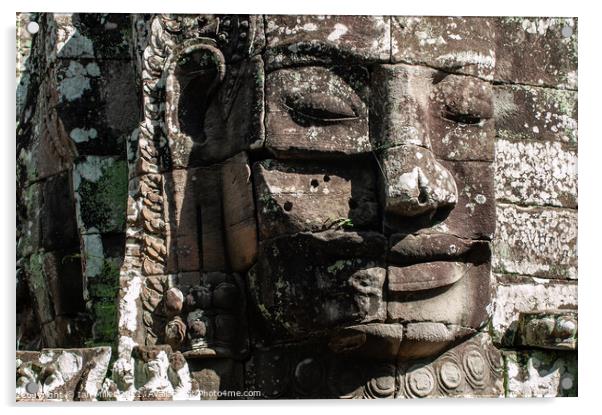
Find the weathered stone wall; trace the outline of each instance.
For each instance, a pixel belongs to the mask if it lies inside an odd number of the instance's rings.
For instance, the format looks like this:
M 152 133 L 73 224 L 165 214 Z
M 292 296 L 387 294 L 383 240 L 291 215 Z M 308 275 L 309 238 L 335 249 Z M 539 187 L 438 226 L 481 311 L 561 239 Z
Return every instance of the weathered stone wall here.
M 501 18 L 496 43 L 496 80 L 500 82 L 495 87 L 496 149 L 495 170 L 497 209 L 497 224 L 494 242 L 493 270 L 497 285 L 491 324 L 493 338 L 505 351 L 508 396 L 568 396 L 577 394 L 577 351 L 549 350 L 556 347 L 562 349 L 563 340 L 576 336 L 571 315 L 577 307 L 577 19 Z M 546 344 L 525 333 L 535 330 L 547 333 L 555 325 L 569 326 L 563 335 L 555 333 L 555 341 Z M 518 324 L 532 312 L 544 312 L 539 323 Z M 564 310 L 559 321 L 545 312 L 554 309 Z
M 21 350 L 37 350 L 44 347 L 79 347 L 103 344 L 113 345 L 117 340 L 117 305 L 119 268 L 124 258 L 128 170 L 126 145 L 140 118 L 139 78 L 142 66 L 133 57 L 141 55 L 133 32 L 149 30 L 130 15 L 94 14 L 22 14 L 17 17 L 18 56 L 17 75 L 17 203 L 18 330 Z M 441 18 L 392 18 L 386 39 L 393 47 L 391 61 L 449 70 L 450 63 L 439 58 L 447 52 L 451 58 L 458 45 L 469 41 L 490 54 L 462 57 L 473 63 L 465 73 L 492 83 L 495 96 L 494 114 L 496 137 L 494 163 L 497 219 L 492 262 L 495 284 L 489 333 L 504 355 L 505 392 L 507 396 L 569 396 L 577 394 L 576 351 L 577 259 L 577 19 L 500 18 L 454 21 Z M 30 19 L 41 25 L 38 34 L 32 37 L 23 29 Z M 472 210 L 484 201 L 471 194 L 464 209 Z
M 91 14 L 20 14 L 18 18 L 18 36 L 21 45 L 18 53 L 21 78 L 17 93 L 18 116 L 17 143 L 18 217 L 17 221 L 19 284 L 29 293 L 34 313 L 23 311 L 22 335 L 42 347 L 68 347 L 101 344 L 114 345 L 116 329 L 118 270 L 123 258 L 125 209 L 127 191 L 126 140 L 138 120 L 139 107 L 130 52 L 131 26 L 129 15 Z M 39 24 L 39 31 L 34 37 L 33 53 L 29 54 L 27 44 L 31 42 L 26 26 L 31 17 Z M 26 319 L 38 319 L 33 326 Z M 31 348 L 22 341 L 20 347 Z

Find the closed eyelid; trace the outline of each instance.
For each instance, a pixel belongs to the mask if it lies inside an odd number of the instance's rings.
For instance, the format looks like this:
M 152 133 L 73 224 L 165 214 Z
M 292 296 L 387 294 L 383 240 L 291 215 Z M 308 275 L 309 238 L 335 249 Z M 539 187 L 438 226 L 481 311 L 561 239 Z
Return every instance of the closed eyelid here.
M 283 105 L 288 109 L 306 118 L 329 122 L 333 122 L 357 119 L 359 117 L 358 112 L 353 103 L 349 103 L 339 97 L 325 93 L 317 92 L 303 94 L 296 94 L 286 95 L 283 100 Z

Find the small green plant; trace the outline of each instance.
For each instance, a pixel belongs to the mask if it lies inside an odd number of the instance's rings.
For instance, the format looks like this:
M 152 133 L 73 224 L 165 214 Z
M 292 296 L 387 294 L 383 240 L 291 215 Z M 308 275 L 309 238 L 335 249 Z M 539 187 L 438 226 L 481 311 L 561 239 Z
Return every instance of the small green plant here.
M 349 228 L 353 228 L 354 226 L 352 219 L 348 218 L 344 218 L 342 217 L 333 220 L 327 219 L 326 223 L 329 223 L 327 227 L 329 229 L 338 229 Z

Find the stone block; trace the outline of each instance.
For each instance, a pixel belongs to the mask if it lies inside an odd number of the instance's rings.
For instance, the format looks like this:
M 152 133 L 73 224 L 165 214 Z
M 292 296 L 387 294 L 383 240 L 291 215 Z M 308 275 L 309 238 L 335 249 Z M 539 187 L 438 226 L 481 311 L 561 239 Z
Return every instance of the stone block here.
M 499 85 L 494 88 L 495 98 L 494 102 L 496 135 L 500 138 L 507 140 L 530 139 L 540 141 L 560 141 L 576 147 L 577 141 L 577 92 L 573 91 L 518 85 Z
M 40 324 L 48 323 L 55 318 L 53 302 L 44 269 L 44 252 L 35 252 L 29 256 L 23 264 L 30 295 L 34 303 L 38 319 Z
M 16 251 L 19 256 L 25 257 L 34 253 L 39 249 L 42 240 L 41 217 L 44 213 L 41 211 L 42 201 L 42 183 L 33 183 L 17 190 L 17 244 Z
M 231 269 L 237 272 L 245 272 L 255 262 L 258 242 L 256 216 L 252 180 L 251 165 L 245 152 L 240 154 L 228 160 L 222 167 L 223 200 L 224 228 L 228 257 Z
M 260 236 L 262 240 L 285 234 L 307 231 L 319 231 L 333 228 L 374 229 L 378 227 L 379 210 L 376 191 L 376 181 L 370 164 L 364 168 L 348 165 L 329 166 L 325 164 L 311 163 L 281 162 L 273 160 L 265 160 L 254 165 L 253 169 Z
M 508 380 L 506 386 L 506 396 L 523 398 L 530 397 L 577 397 L 578 382 L 577 373 L 577 354 L 572 352 L 556 352 L 532 350 L 526 351 L 503 351 Z
M 577 311 L 567 310 L 549 310 L 541 311 L 520 313 L 519 318 L 517 331 L 515 337 L 515 343 L 519 346 L 532 347 L 548 349 L 571 350 L 577 350 Z
M 53 13 L 50 18 L 49 29 L 56 42 L 48 46 L 54 47 L 51 56 L 55 56 L 60 59 L 70 59 L 93 58 L 108 60 L 131 60 L 130 45 L 132 26 L 129 14 L 119 13 Z
M 236 396 L 236 392 L 244 390 L 244 372 L 242 363 L 231 359 L 200 359 L 189 362 L 189 368 L 192 379 L 198 384 L 199 392 L 201 400 L 212 400 L 221 399 L 229 400 L 242 398 Z
M 317 64 L 330 64 L 334 62 L 349 61 L 355 62 L 368 61 L 388 61 L 390 57 L 390 39 L 389 16 L 321 16 L 269 15 L 265 17 L 266 31 L 266 66 L 271 69 L 287 65 L 316 63 Z
M 58 348 L 79 347 L 88 343 L 92 338 L 93 322 L 89 313 L 80 313 L 70 316 L 57 316 L 51 321 L 42 325 L 38 329 L 43 339 L 43 344 L 48 347 Z
M 495 18 L 473 17 L 436 17 L 392 17 L 391 24 L 392 62 L 401 62 L 413 64 L 420 64 L 441 69 L 448 71 L 481 77 L 487 79 L 493 79 L 496 61 L 495 44 L 496 27 Z
M 121 61 L 102 61 L 86 59 L 87 60 L 61 60 L 51 71 L 51 76 L 56 85 L 52 98 L 56 103 L 56 114 L 60 121 L 60 125 L 79 155 L 120 155 L 125 158 L 125 140 L 137 126 L 139 119 L 138 96 L 135 92 L 135 78 L 129 62 Z
M 569 89 L 577 89 L 577 18 L 527 17 L 508 17 L 496 19 L 495 24 L 495 54 L 496 58 L 495 79 L 503 82 L 545 86 Z
M 512 346 L 519 340 L 516 336 L 519 325 L 520 313 L 543 312 L 550 310 L 561 310 L 565 312 L 575 311 L 577 307 L 577 285 L 573 282 L 507 275 L 496 274 L 496 294 L 493 302 L 492 313 L 492 337 L 496 343 L 506 346 Z
M 40 216 L 42 237 L 41 247 L 49 251 L 77 247 L 79 244 L 79 237 L 76 216 L 75 202 L 70 172 L 65 172 L 50 177 L 41 183 L 42 191 L 42 204 L 39 208 L 44 213 Z
M 496 197 L 499 201 L 519 204 L 576 208 L 578 203 L 577 196 L 577 151 L 565 144 L 554 141 L 541 142 L 529 140 L 511 141 L 503 139 L 499 139 L 496 144 L 496 159 L 494 164 L 496 176 Z
M 47 79 L 39 83 L 35 105 L 31 104 L 26 111 L 29 115 L 27 120 L 16 129 L 18 138 L 17 157 L 22 172 L 24 183 L 30 183 L 69 170 L 77 155 L 77 149 L 65 130 L 61 120 L 54 109 L 57 101 L 56 94 L 56 82 L 52 79 Z M 32 129 L 32 125 L 37 126 Z
M 493 246 L 493 268 L 495 272 L 526 275 L 549 278 L 577 279 L 577 214 L 576 210 L 535 207 L 520 207 L 508 204 L 497 203 L 497 225 L 496 236 Z
M 336 66 L 334 67 L 306 67 L 282 69 L 269 73 L 266 78 L 266 147 L 279 158 L 334 156 L 342 156 L 369 152 L 372 148 L 370 141 L 368 123 L 368 90 L 369 74 L 365 68 L 358 66 Z
M 52 301 L 55 315 L 73 315 L 86 311 L 83 295 L 84 291 L 82 273 L 82 268 L 79 249 L 78 246 L 73 250 L 48 252 L 44 254 L 42 268 Z
M 76 212 L 80 234 L 93 233 L 124 232 L 125 226 L 128 182 L 126 162 L 114 157 L 88 156 L 78 161 L 73 168 L 73 186 L 76 203 Z
M 75 349 L 44 349 L 38 352 L 17 352 L 17 367 L 16 400 L 21 402 L 42 401 L 95 401 L 108 368 L 111 352 L 110 347 L 99 347 L 97 348 Z

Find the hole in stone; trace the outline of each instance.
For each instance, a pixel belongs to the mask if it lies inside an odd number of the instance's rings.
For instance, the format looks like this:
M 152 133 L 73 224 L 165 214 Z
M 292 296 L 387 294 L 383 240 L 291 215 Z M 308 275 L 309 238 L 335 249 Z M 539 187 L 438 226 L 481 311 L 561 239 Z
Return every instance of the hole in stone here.
M 348 201 L 349 207 L 350 209 L 354 209 L 358 207 L 358 203 L 353 199 L 349 199 L 349 203 Z
M 292 202 L 288 201 L 286 201 L 283 206 L 285 211 L 291 211 L 291 210 L 293 206 Z
M 311 186 L 315 188 L 319 186 L 319 184 L 318 180 L 314 179 L 312 179 L 311 182 Z
M 330 176 L 328 175 L 324 175 L 323 180 L 325 182 L 329 182 L 330 180 Z
M 419 203 L 423 204 L 427 202 L 428 200 L 426 192 L 421 191 L 418 197 L 418 199 Z

